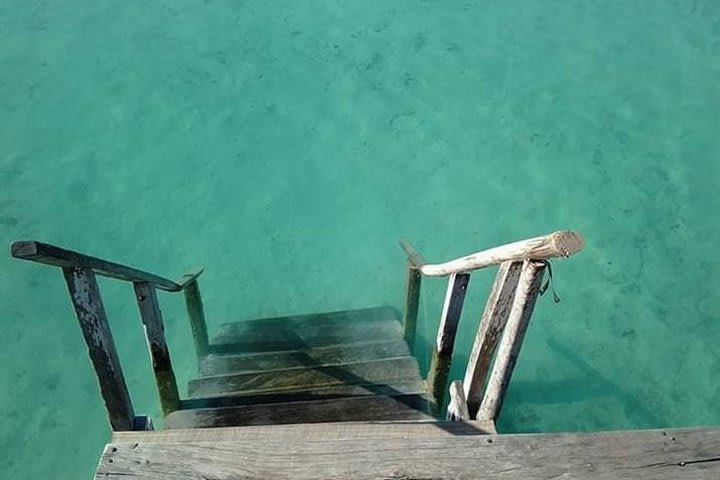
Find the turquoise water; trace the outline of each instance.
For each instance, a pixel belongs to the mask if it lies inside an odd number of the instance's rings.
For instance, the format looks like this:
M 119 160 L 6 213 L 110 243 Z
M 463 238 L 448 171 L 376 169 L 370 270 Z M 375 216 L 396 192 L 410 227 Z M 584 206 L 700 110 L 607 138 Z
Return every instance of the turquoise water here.
M 208 268 L 201 282 L 211 331 L 224 320 L 403 303 L 404 258 L 395 240 L 409 237 L 429 260 L 440 261 L 494 245 L 569 227 L 583 232 L 589 246 L 575 258 L 555 263 L 556 286 L 564 301 L 556 306 L 546 297 L 538 304 L 500 422 L 503 431 L 561 431 L 720 424 L 720 295 L 719 217 L 720 105 L 720 4 L 713 0 L 561 1 L 258 1 L 182 0 L 142 2 L 4 0 L 0 5 L 0 241 L 33 237 L 175 277 L 196 264 Z M 58 271 L 9 259 L 0 255 L 0 318 L 3 328 L 0 356 L 0 477 L 5 478 L 89 478 L 109 432 L 97 386 Z M 160 415 L 131 286 L 104 280 L 104 296 L 137 411 Z M 194 369 L 192 345 L 180 297 L 161 295 L 174 364 L 183 383 Z M 452 377 L 459 378 L 493 274 L 483 271 L 472 278 Z M 444 288 L 443 280 L 433 280 L 422 297 L 419 354 L 423 354 L 435 332 Z

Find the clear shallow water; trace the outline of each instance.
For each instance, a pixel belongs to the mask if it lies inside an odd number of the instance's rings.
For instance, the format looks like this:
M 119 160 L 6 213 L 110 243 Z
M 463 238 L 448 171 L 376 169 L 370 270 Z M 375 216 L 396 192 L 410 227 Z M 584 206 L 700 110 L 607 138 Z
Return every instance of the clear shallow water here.
M 402 236 L 413 240 L 429 260 L 439 260 L 563 227 L 583 231 L 589 246 L 580 256 L 555 264 L 556 284 L 564 302 L 556 306 L 546 298 L 538 305 L 500 422 L 505 431 L 559 431 L 719 424 L 720 381 L 718 268 L 720 135 L 720 8 L 715 1 L 557 1 L 479 2 L 220 1 L 112 2 L 6 0 L 0 4 L 0 241 L 34 237 L 173 276 L 196 264 L 208 267 L 201 282 L 211 329 L 225 320 L 402 303 L 405 261 L 395 241 Z M 0 352 L 0 477 L 5 478 L 89 478 L 109 431 L 92 371 L 58 271 L 0 257 L 0 318 L 4 327 Z M 160 415 L 130 286 L 108 281 L 101 284 L 137 411 Z M 180 297 L 161 296 L 175 366 L 182 382 L 195 365 Z M 462 324 L 453 376 L 459 378 L 493 273 L 474 276 Z M 421 337 L 433 337 L 445 284 L 431 281 L 422 302 Z

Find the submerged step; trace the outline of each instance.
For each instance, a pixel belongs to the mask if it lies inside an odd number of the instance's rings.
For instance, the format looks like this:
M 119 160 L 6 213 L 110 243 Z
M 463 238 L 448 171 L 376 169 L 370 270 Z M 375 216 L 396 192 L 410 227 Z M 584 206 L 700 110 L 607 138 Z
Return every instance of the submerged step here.
M 407 345 L 403 340 L 393 341 L 348 344 L 302 350 L 291 350 L 287 351 L 244 354 L 211 354 L 202 359 L 199 366 L 199 374 L 204 376 L 265 370 L 274 370 L 287 368 L 336 365 L 385 358 L 397 358 L 411 355 Z
M 228 323 L 221 326 L 220 332 L 211 342 L 210 353 L 242 353 L 301 350 L 342 344 L 377 341 L 402 340 L 403 333 L 395 310 L 389 307 L 378 307 L 365 309 L 292 316 Z

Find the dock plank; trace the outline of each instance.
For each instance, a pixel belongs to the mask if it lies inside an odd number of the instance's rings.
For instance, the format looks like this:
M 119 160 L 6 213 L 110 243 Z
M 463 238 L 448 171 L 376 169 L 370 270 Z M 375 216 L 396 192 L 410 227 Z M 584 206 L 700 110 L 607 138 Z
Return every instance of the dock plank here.
M 417 362 L 414 357 L 402 357 L 400 358 L 382 359 L 334 366 L 314 367 L 302 367 L 286 369 L 211 376 L 195 378 L 189 382 L 188 389 L 190 398 L 198 398 L 243 392 L 274 392 L 346 385 L 383 384 L 394 381 L 421 381 L 420 374 Z
M 317 436 L 290 435 L 281 431 L 226 441 L 159 442 L 141 441 L 109 444 L 104 450 L 95 479 L 118 477 L 150 480 L 228 478 L 278 479 L 291 477 L 295 480 L 326 479 L 340 480 L 361 478 L 365 480 L 414 479 L 468 480 L 472 479 L 531 480 L 542 478 L 588 480 L 706 480 L 720 477 L 720 429 L 703 428 L 580 434 L 548 434 L 484 436 L 456 435 L 439 437 L 410 435 L 390 438 L 334 438 L 332 428 Z

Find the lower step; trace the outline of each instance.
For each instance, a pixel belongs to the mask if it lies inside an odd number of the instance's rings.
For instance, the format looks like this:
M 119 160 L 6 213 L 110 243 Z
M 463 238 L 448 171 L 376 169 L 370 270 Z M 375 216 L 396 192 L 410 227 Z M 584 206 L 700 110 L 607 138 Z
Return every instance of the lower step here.
M 254 393 L 232 392 L 218 396 L 195 398 L 181 401 L 181 409 L 214 408 L 243 405 L 282 403 L 315 400 L 326 400 L 349 397 L 372 396 L 382 396 L 423 395 L 428 393 L 425 381 L 420 380 L 411 382 L 394 382 L 387 384 L 355 385 L 344 385 L 296 390 L 291 392 L 269 393 Z
M 399 358 L 385 359 L 333 366 L 296 368 L 203 377 L 191 380 L 188 387 L 190 398 L 206 397 L 237 393 L 248 393 L 277 392 L 347 385 L 384 385 L 395 382 L 412 382 L 421 380 L 417 362 L 413 356 Z
M 310 401 L 240 406 L 221 408 L 210 408 L 175 411 L 165 418 L 165 429 L 183 429 L 237 426 L 308 423 L 343 422 L 395 420 L 435 420 L 431 413 L 434 409 L 434 403 L 425 395 L 407 395 L 392 397 L 379 397 L 373 396 Z

